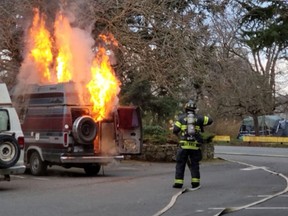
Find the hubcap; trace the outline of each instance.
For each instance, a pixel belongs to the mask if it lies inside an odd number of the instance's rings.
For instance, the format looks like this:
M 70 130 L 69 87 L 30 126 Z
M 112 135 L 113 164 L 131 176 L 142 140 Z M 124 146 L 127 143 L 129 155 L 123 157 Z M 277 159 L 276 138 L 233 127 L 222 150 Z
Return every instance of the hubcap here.
M 6 162 L 12 160 L 14 158 L 15 154 L 14 148 L 12 144 L 8 142 L 0 146 L 0 156 L 1 160 Z
M 33 170 L 37 170 L 39 167 L 39 159 L 37 158 L 33 158 L 31 166 Z

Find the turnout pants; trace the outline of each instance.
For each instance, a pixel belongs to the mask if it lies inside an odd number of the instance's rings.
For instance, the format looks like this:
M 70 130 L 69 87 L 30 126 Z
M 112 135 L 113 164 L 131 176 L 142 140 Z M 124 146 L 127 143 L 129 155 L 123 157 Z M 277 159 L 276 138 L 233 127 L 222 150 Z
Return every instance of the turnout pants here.
M 183 149 L 180 147 L 177 151 L 176 160 L 175 184 L 182 184 L 183 186 L 184 180 L 184 176 L 186 164 L 188 164 L 191 174 L 191 183 L 193 186 L 193 183 L 199 184 L 200 182 L 200 172 L 199 163 L 202 159 L 202 154 L 200 149 L 196 150 L 188 149 Z

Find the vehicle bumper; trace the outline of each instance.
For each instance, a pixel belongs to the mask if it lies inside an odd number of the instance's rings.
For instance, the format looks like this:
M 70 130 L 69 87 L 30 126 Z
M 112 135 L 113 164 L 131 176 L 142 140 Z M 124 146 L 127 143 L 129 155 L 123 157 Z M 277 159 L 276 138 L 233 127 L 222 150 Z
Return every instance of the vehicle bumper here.
M 121 155 L 115 156 L 68 156 L 63 155 L 60 159 L 62 163 L 96 163 L 105 164 L 110 163 L 115 160 L 123 160 L 124 158 L 125 157 Z
M 23 174 L 25 172 L 26 166 L 24 165 L 18 165 L 5 169 L 0 169 L 0 175 L 8 175 Z

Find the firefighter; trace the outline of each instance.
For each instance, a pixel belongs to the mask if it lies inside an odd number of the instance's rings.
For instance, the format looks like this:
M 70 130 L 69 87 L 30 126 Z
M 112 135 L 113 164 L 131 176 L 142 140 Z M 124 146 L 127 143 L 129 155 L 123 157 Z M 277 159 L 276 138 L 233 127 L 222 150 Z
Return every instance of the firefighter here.
M 179 119 L 175 123 L 173 129 L 173 133 L 176 135 L 180 135 L 179 148 L 177 149 L 176 162 L 176 166 L 175 179 L 173 187 L 176 188 L 182 188 L 184 181 L 184 175 L 186 163 L 187 163 L 189 159 L 189 167 L 191 174 L 191 184 L 193 189 L 200 188 L 200 175 L 199 162 L 201 161 L 202 157 L 200 146 L 203 142 L 201 135 L 204 126 L 211 125 L 213 121 L 210 117 L 196 114 L 197 107 L 193 100 L 189 100 L 189 101 L 185 106 L 185 113 L 179 116 Z

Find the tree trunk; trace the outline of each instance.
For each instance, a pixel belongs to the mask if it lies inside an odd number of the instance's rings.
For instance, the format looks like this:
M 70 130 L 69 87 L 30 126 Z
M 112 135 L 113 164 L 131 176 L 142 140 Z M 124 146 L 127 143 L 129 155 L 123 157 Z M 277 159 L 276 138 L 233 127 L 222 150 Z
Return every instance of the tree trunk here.
M 259 127 L 258 116 L 256 115 L 251 116 L 253 117 L 254 126 L 255 136 L 259 136 Z

